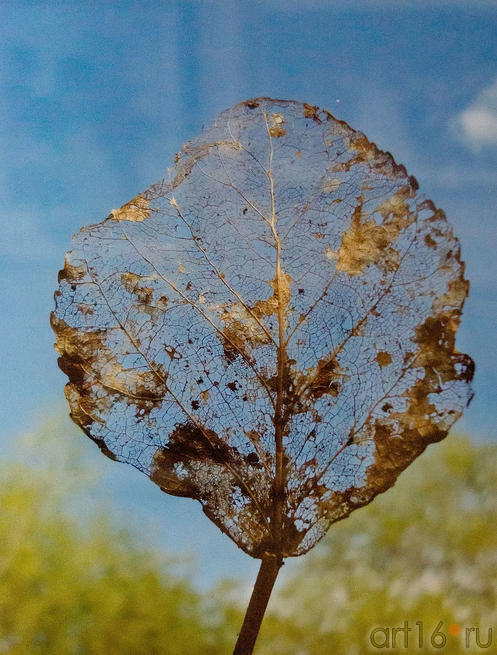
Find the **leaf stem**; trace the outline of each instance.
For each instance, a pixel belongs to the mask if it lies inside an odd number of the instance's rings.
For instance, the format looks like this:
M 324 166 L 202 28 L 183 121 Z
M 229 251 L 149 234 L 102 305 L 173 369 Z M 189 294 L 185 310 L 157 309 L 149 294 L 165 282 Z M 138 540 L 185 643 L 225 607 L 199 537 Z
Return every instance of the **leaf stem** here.
M 283 563 L 281 559 L 272 555 L 268 555 L 263 557 L 245 616 L 233 653 L 233 655 L 252 655 L 255 644 L 270 597 L 280 568 Z

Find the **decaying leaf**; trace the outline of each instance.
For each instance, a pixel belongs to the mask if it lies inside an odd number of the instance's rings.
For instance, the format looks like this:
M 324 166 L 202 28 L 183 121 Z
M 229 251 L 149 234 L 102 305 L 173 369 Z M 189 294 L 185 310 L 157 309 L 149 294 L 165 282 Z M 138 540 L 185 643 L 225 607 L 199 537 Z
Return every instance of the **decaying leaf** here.
M 70 377 L 66 392 L 73 418 L 109 457 L 137 466 L 167 493 L 197 499 L 211 520 L 250 556 L 261 558 L 270 553 L 280 558 L 308 552 L 330 526 L 393 485 L 398 475 L 432 442 L 442 440 L 469 400 L 473 361 L 455 349 L 455 336 L 468 288 L 456 240 L 443 212 L 418 195 L 418 184 L 392 158 L 346 124 L 310 105 L 262 98 L 241 103 L 223 113 L 178 155 L 169 182 L 156 184 L 101 222 L 81 230 L 60 274 L 53 321 L 61 369 Z

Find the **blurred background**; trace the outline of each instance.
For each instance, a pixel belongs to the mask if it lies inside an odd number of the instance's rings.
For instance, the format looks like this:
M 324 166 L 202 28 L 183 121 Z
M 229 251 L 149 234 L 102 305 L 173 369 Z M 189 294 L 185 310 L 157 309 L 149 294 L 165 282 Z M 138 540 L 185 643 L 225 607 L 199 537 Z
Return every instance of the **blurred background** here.
M 84 224 L 97 222 L 166 174 L 176 152 L 219 112 L 244 99 L 261 96 L 295 99 L 324 107 L 388 151 L 418 179 L 422 192 L 445 210 L 459 238 L 471 287 L 456 345 L 476 361 L 475 399 L 447 441 L 429 448 L 391 491 L 331 530 L 326 540 L 305 558 L 285 564 L 257 652 L 302 655 L 375 652 L 367 637 L 375 626 L 402 626 L 405 620 L 424 622 L 426 635 L 443 620 L 451 653 L 480 651 L 473 638 L 464 650 L 464 633 L 449 635 L 448 625 L 481 626 L 480 639 L 484 644 L 491 624 L 497 645 L 496 429 L 497 207 L 497 3 L 493 0 L 328 0 L 84 2 L 4 0 L 0 9 L 0 226 L 0 653 L 178 653 L 228 653 L 258 564 L 243 554 L 211 524 L 192 500 L 168 497 L 135 470 L 109 461 L 69 422 L 63 396 L 65 377 L 58 369 L 48 320 L 57 276 L 72 235 Z

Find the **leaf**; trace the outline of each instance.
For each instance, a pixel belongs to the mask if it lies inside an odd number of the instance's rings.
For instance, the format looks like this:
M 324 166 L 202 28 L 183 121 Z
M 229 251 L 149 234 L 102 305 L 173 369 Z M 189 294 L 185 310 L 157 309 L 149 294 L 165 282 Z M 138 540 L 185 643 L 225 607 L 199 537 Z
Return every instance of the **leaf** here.
M 244 551 L 255 557 L 299 555 L 309 550 L 330 526 L 393 485 L 398 475 L 432 442 L 443 439 L 471 397 L 472 360 L 455 349 L 455 336 L 468 288 L 456 240 L 443 212 L 419 195 L 416 180 L 358 131 L 311 105 L 263 98 L 244 102 L 224 112 L 180 152 L 168 182 L 157 183 L 100 223 L 81 229 L 61 271 L 52 320 L 61 369 L 70 377 L 66 390 L 72 417 L 109 457 L 137 466 L 167 493 L 198 499 L 208 517 Z

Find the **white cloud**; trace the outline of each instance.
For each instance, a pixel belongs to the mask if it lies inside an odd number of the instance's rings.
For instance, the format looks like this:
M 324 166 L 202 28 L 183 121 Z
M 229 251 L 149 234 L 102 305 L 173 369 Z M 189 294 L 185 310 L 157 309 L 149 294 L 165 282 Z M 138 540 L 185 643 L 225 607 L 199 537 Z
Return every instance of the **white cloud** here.
M 460 113 L 456 119 L 456 127 L 461 138 L 471 147 L 476 150 L 489 146 L 497 147 L 497 77 L 490 86 L 483 90 L 471 104 L 464 110 Z

